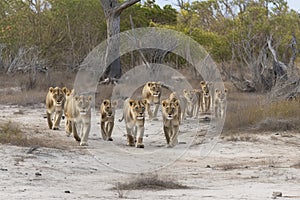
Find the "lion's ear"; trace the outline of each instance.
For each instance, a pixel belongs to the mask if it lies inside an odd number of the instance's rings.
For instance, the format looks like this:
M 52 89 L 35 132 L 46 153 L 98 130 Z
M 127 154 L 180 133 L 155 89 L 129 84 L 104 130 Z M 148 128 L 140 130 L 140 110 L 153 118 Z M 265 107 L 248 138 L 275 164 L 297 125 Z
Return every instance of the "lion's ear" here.
M 178 101 L 180 100 L 176 100 L 174 103 L 176 107 L 178 107 L 180 102 Z
M 65 95 L 67 95 L 67 94 L 69 90 L 68 91 L 67 87 L 63 87 L 62 90 Z
M 147 99 L 143 99 L 141 100 L 142 104 L 144 104 L 146 106 L 148 102 Z
M 204 80 L 203 82 L 202 80 L 200 83 L 201 86 L 204 86 L 205 84 Z
M 165 107 L 166 107 L 168 103 L 167 100 L 163 100 L 162 102 L 162 106 Z
M 219 89 L 217 89 L 216 88 L 215 93 L 219 93 Z
M 92 96 L 90 96 L 92 95 L 88 96 L 87 100 L 88 98 L 88 101 L 90 101 L 92 100 Z
M 226 92 L 228 91 L 226 87 L 224 90 L 225 93 L 228 93 Z
M 54 89 L 53 87 L 49 87 L 49 91 L 52 93 Z
M 105 106 L 109 104 L 110 103 L 109 100 L 104 100 L 103 103 Z
M 147 82 L 148 87 L 151 87 L 152 86 L 152 82 Z
M 81 98 L 79 96 L 74 96 L 75 101 L 77 101 Z
M 130 99 L 129 101 L 129 105 L 132 106 L 134 106 L 135 102 L 135 100 Z

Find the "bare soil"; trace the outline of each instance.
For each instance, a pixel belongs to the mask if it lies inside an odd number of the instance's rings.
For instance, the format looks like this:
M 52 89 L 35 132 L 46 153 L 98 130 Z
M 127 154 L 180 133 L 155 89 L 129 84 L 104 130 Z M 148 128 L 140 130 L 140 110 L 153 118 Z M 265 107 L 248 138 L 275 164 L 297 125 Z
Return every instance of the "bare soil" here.
M 0 105 L 0 121 L 10 121 L 17 123 L 26 136 L 39 138 L 47 143 L 47 147 L 39 146 L 21 147 L 4 144 L 0 144 L 0 181 L 0 199 L 106 199 L 116 199 L 120 198 L 131 199 L 202 199 L 207 200 L 220 199 L 247 199 L 256 200 L 276 198 L 281 199 L 300 199 L 300 136 L 299 132 L 275 132 L 251 133 L 243 132 L 236 134 L 210 138 L 205 136 L 209 130 L 214 130 L 214 124 L 196 119 L 187 119 L 180 129 L 179 144 L 173 148 L 166 148 L 162 129 L 162 123 L 160 117 L 158 121 L 146 121 L 145 140 L 144 138 L 145 148 L 141 149 L 126 146 L 124 122 L 118 122 L 117 119 L 121 118 L 121 111 L 117 110 L 116 123 L 113 135 L 114 141 L 109 142 L 101 140 L 98 123 L 100 115 L 94 111 L 93 126 L 90 134 L 88 147 L 80 147 L 72 137 L 67 137 L 64 130 L 64 120 L 62 120 L 61 129 L 57 131 L 48 129 L 46 120 L 44 116 L 45 110 L 44 104 L 23 107 L 10 105 Z M 177 189 L 158 189 L 138 187 L 143 189 L 128 188 L 124 189 L 116 187 L 120 183 L 125 183 L 139 176 L 144 176 L 148 174 L 155 174 L 161 179 L 172 180 L 187 188 Z M 208 147 L 207 156 L 203 147 Z

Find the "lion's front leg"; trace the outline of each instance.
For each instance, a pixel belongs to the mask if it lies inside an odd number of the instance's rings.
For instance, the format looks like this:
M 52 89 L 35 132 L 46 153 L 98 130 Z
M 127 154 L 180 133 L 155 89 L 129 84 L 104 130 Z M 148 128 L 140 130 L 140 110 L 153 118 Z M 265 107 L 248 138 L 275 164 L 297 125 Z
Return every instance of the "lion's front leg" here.
M 144 130 L 144 126 L 137 126 L 137 137 L 136 135 L 137 140 L 136 144 L 136 148 L 144 148 L 143 140 Z
M 72 121 L 67 119 L 65 125 L 65 131 L 67 135 L 67 136 L 71 136 L 70 135 L 72 132 Z
M 46 114 L 47 114 L 47 120 L 49 128 L 50 129 L 52 129 L 53 124 L 52 120 L 52 116 L 50 112 L 49 114 L 48 110 Z
M 179 127 L 180 126 L 177 125 L 173 126 L 173 128 L 170 140 L 170 144 L 172 147 L 178 144 L 178 139 L 177 139 L 179 131 Z
M 53 130 L 58 130 L 59 128 L 60 123 L 62 116 L 63 112 L 62 114 L 62 110 L 57 110 L 55 113 L 54 119 L 54 123 Z
M 107 135 L 106 128 L 107 130 L 106 124 L 107 123 L 102 121 L 101 124 L 101 133 L 103 140 L 107 140 L 108 136 Z
M 146 105 L 146 109 L 150 119 L 151 119 L 155 116 L 154 115 L 151 109 L 151 104 L 149 103 Z
M 132 131 L 133 131 L 133 127 L 126 126 L 127 138 L 127 145 L 130 146 L 134 146 L 135 144 L 134 139 L 135 141 Z
M 107 127 L 107 131 L 108 129 L 107 133 L 108 141 L 113 141 L 112 137 L 111 137 L 114 125 L 114 122 L 108 122 Z
M 71 121 L 73 122 L 71 123 L 73 136 L 74 137 L 76 141 L 80 142 L 81 140 L 81 139 L 78 135 L 77 131 L 77 127 L 75 126 L 77 126 L 75 121 Z
M 164 126 L 164 132 L 167 144 L 168 146 L 170 142 L 170 137 L 169 128 L 166 126 Z
M 159 103 L 155 103 L 154 106 L 155 106 L 154 111 L 153 118 L 156 119 L 157 117 L 157 115 L 159 107 Z
M 82 136 L 80 144 L 80 146 L 88 146 L 88 143 L 87 142 L 91 126 L 90 122 L 83 122 L 82 125 L 83 126 L 82 129 Z

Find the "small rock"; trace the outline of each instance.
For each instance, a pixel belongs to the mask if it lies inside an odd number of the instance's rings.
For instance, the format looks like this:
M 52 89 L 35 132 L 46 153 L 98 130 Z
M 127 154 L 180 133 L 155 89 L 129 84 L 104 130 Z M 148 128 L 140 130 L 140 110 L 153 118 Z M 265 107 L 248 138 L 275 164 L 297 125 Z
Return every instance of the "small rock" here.
M 272 194 L 272 198 L 275 199 L 278 197 L 282 197 L 282 192 L 273 192 Z
M 69 190 L 65 190 L 67 191 L 64 191 L 64 193 L 69 193 L 67 194 L 71 193 Z
M 36 171 L 35 176 L 42 176 L 42 174 L 38 172 L 37 173 Z
M 210 165 L 206 165 L 205 169 L 206 168 L 211 168 L 211 166 Z

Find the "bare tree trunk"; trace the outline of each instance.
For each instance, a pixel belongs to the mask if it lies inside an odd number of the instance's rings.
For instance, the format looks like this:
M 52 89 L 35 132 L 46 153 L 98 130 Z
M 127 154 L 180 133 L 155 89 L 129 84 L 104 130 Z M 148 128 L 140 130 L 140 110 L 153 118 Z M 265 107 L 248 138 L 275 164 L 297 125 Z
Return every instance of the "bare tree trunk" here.
M 106 52 L 105 61 L 107 67 L 109 63 L 108 71 L 109 69 L 108 76 L 108 77 L 114 79 L 114 78 L 118 78 L 120 77 L 122 72 L 121 69 L 121 65 L 119 55 L 119 37 L 113 37 L 116 35 L 120 33 L 120 15 L 122 11 L 140 1 L 141 0 L 128 0 L 119 5 L 117 0 L 100 0 L 100 2 L 104 11 L 106 19 L 107 29 L 107 48 Z
M 0 44 L 0 72 L 3 68 L 4 70 L 4 67 L 2 55 L 2 50 L 7 46 L 4 44 Z

